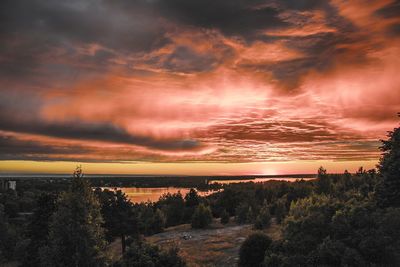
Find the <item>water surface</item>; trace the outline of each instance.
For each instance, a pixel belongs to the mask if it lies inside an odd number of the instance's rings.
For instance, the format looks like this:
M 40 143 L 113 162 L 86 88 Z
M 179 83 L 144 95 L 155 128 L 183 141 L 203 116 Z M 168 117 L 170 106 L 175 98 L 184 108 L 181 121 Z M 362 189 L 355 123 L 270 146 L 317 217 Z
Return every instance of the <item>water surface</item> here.
M 120 190 L 125 193 L 130 200 L 134 203 L 138 203 L 143 202 L 150 201 L 154 202 L 159 200 L 159 199 L 163 194 L 170 193 L 172 194 L 180 192 L 183 197 L 191 190 L 188 188 L 164 187 L 159 188 L 151 187 L 146 188 L 132 187 L 102 187 L 102 189 L 116 190 Z M 199 196 L 206 196 L 216 191 L 208 190 L 210 191 L 198 191 Z
M 233 179 L 219 180 L 210 180 L 209 183 L 211 184 L 215 183 L 220 184 L 224 184 L 241 183 L 252 182 L 257 183 L 261 183 L 271 181 L 281 181 L 294 182 L 298 180 L 303 180 L 307 181 L 315 179 L 316 178 L 308 178 L 288 177 L 280 177 L 278 178 L 265 178 L 245 179 L 239 179 L 231 180 Z

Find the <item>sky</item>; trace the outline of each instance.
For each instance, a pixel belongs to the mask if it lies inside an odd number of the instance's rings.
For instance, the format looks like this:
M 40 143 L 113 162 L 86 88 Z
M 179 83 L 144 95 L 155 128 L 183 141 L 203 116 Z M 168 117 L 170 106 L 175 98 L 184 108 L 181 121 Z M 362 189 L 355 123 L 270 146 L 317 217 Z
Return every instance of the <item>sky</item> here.
M 373 168 L 378 161 L 380 140 L 400 122 L 396 114 L 400 111 L 400 1 L 290 0 L 263 1 L 255 0 L 79 0 L 63 1 L 41 0 L 2 0 L 0 13 L 0 172 L 44 172 L 71 173 L 78 164 L 88 173 L 225 175 L 314 173 L 322 165 L 332 172 L 355 171 L 358 167 Z

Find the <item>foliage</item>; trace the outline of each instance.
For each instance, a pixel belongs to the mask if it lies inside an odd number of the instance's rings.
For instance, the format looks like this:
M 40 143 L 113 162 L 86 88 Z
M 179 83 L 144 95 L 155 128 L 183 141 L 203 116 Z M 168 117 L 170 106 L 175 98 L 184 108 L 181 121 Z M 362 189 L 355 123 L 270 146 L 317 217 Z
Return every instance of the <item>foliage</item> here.
M 129 247 L 127 251 L 123 256 L 121 263 L 122 267 L 182 267 L 187 266 L 185 262 L 178 254 L 179 250 L 176 248 L 172 248 L 168 250 L 164 251 L 157 246 L 152 245 L 142 242 L 133 242 Z
M 104 233 L 101 227 L 103 222 L 100 211 L 100 205 L 98 200 L 92 190 L 89 186 L 87 181 L 83 179 L 82 170 L 78 167 L 74 174 L 71 185 L 68 191 L 60 195 L 57 205 L 58 207 L 52 218 L 49 235 L 49 246 L 45 247 L 41 250 L 42 266 L 101 266 L 105 264 L 104 252 L 105 246 Z
M 240 247 L 239 256 L 239 266 L 244 267 L 253 267 L 262 266 L 264 258 L 265 252 L 269 247 L 273 241 L 269 237 L 264 234 L 260 233 L 254 233 L 248 237 Z
M 164 213 L 159 209 L 156 209 L 156 210 L 151 218 L 151 220 L 149 223 L 149 224 L 151 227 L 151 233 L 159 233 L 163 231 L 165 224 L 166 221 Z
M 321 166 L 318 170 L 318 176 L 316 182 L 316 192 L 320 194 L 327 194 L 331 192 L 331 180 L 329 176 L 327 174 L 327 170 L 325 169 Z
M 49 226 L 51 218 L 56 209 L 56 202 L 57 196 L 54 194 L 49 194 L 43 193 L 38 197 L 37 202 L 37 207 L 27 228 L 28 243 L 23 257 L 22 264 L 24 266 L 40 266 L 39 253 L 40 248 L 48 245 L 49 243 L 48 237 L 49 233 Z
M 0 263 L 4 262 L 12 258 L 13 250 L 14 245 L 15 247 L 16 240 L 15 231 L 11 228 L 6 216 L 3 205 L 0 204 Z
M 382 154 L 379 165 L 379 170 L 382 176 L 382 180 L 379 186 L 377 194 L 378 198 L 378 204 L 382 207 L 400 207 L 400 129 L 399 127 L 389 132 L 388 136 L 388 140 L 383 140 L 381 148 Z
M 217 202 L 216 204 L 221 210 L 224 209 L 231 215 L 235 215 L 235 211 L 238 205 L 241 201 L 242 200 L 241 193 L 242 192 L 237 192 L 230 187 L 226 187 L 218 196 Z
M 162 232 L 164 229 L 166 221 L 166 217 L 163 211 L 155 206 L 154 203 L 149 202 L 149 203 L 134 204 L 134 208 L 138 216 L 139 230 L 140 234 L 149 235 Z
M 285 221 L 285 238 L 289 239 L 292 243 L 294 247 L 298 245 L 302 253 L 307 253 L 323 240 L 329 233 L 329 222 L 335 213 L 339 203 L 333 198 L 323 195 L 312 195 L 311 197 L 305 198 L 292 203 L 289 213 Z
M 166 226 L 168 227 L 177 225 L 181 223 L 183 218 L 183 214 L 185 203 L 181 193 L 179 191 L 178 193 L 172 194 L 168 193 L 161 196 L 158 202 L 158 204 L 161 208 L 161 209 L 166 216 Z
M 235 212 L 236 214 L 235 218 L 236 222 L 240 224 L 249 223 L 253 223 L 253 222 L 255 218 L 255 214 L 252 207 L 246 203 L 241 203 L 237 208 Z
M 190 222 L 196 207 L 198 206 L 200 202 L 200 198 L 196 190 L 192 188 L 191 188 L 189 192 L 186 194 L 184 199 L 185 203 L 183 218 L 183 222 L 185 223 Z
M 106 190 L 102 191 L 97 190 L 96 193 L 100 200 L 101 206 L 101 213 L 104 220 L 103 226 L 106 230 L 106 236 L 109 241 L 111 241 L 116 237 L 120 237 L 121 241 L 122 251 L 125 252 L 126 242 L 126 236 L 138 236 L 138 226 L 137 217 L 134 211 L 132 203 L 128 200 L 126 196 L 123 192 L 119 190 L 115 191 Z
M 400 262 L 400 230 L 398 226 L 400 222 L 400 208 L 380 209 L 368 195 L 358 194 L 353 194 L 353 197 L 340 199 L 332 196 L 314 194 L 308 197 L 292 203 L 287 217 L 284 222 L 284 239 L 273 243 L 266 252 L 264 266 L 398 266 Z M 368 175 L 364 172 L 361 176 Z M 360 185 L 359 189 L 364 188 Z
M 286 202 L 284 199 L 280 198 L 275 202 L 274 213 L 277 223 L 280 224 L 283 220 L 287 213 Z
M 223 210 L 221 214 L 220 222 L 223 224 L 225 224 L 229 223 L 230 217 L 229 213 L 225 210 Z
M 256 218 L 254 225 L 255 229 L 261 230 L 269 226 L 270 224 L 271 219 L 271 215 L 269 211 L 269 207 L 266 205 L 264 205 L 261 209 Z
M 210 208 L 205 206 L 204 204 L 200 204 L 196 209 L 193 215 L 191 224 L 192 228 L 205 228 L 209 226 L 212 221 L 212 214 Z

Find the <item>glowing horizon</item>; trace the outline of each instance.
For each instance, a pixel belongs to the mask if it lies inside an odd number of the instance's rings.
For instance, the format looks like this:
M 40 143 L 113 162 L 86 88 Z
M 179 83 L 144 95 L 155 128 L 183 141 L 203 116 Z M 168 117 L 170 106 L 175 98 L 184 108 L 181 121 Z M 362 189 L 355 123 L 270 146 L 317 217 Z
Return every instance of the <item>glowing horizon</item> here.
M 4 3 L 2 15 L 0 65 L 0 172 L 58 172 L 69 173 L 80 163 L 87 173 L 176 174 L 259 174 L 315 173 L 321 164 L 331 172 L 355 171 L 358 167 L 373 168 L 380 157 L 379 140 L 385 138 L 386 132 L 398 126 L 397 114 L 400 110 L 400 16 L 397 2 L 392 0 L 356 1 L 331 0 L 327 1 L 183 1 L 179 0 L 157 1 L 94 1 L 74 0 L 65 2 L 16 0 Z
M 244 175 L 279 175 L 302 174 L 312 174 L 317 173 L 317 169 L 321 166 L 327 169 L 329 173 L 342 173 L 346 170 L 354 174 L 361 166 L 366 170 L 375 168 L 377 162 L 373 160 L 368 161 L 344 161 L 340 162 L 328 161 L 308 161 L 286 162 L 271 162 L 265 163 L 261 162 L 251 163 L 214 163 L 210 162 L 196 163 L 103 163 L 100 165 L 96 163 L 62 162 L 40 162 L 40 164 L 36 161 L 6 161 L 0 162 L 0 173 L 21 173 L 33 174 L 37 173 L 60 174 L 70 174 L 78 166 L 82 166 L 85 174 L 147 175 L 203 175 L 207 176 L 218 175 Z

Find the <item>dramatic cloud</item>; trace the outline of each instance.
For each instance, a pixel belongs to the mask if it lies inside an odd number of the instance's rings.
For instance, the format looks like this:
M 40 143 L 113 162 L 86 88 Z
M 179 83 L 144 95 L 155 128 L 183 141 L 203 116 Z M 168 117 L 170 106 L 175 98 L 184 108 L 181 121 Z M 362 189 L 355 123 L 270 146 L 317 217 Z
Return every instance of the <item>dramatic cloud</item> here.
M 379 156 L 379 139 L 398 123 L 396 113 L 400 111 L 400 1 L 341 1 L 242 0 L 228 1 L 143 0 L 131 1 L 79 0 L 67 1 L 35 0 L 29 1 L 2 1 L 0 15 L 0 160 L 27 160 L 105 162 L 267 162 L 309 160 L 376 160 Z

